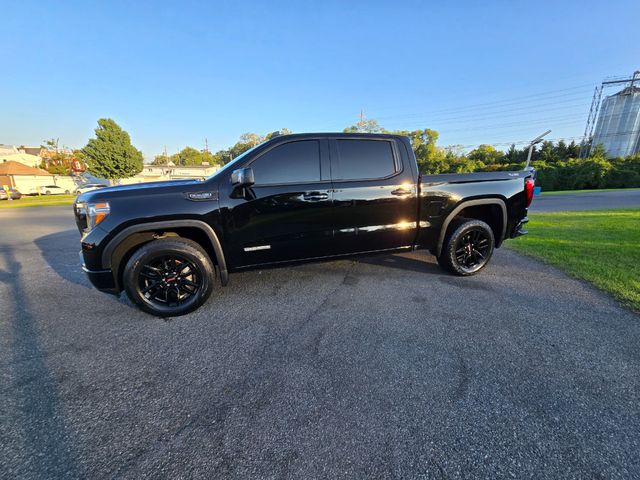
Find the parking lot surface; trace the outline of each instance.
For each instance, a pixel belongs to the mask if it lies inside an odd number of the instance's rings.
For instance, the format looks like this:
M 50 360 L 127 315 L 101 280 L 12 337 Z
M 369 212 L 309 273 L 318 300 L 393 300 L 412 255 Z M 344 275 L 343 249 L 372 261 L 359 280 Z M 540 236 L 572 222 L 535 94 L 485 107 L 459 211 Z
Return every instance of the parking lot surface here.
M 0 478 L 90 477 L 249 478 L 634 478 L 640 477 L 640 317 L 584 283 L 504 249 L 498 250 L 490 266 L 480 275 L 466 279 L 446 275 L 426 253 L 380 256 L 234 274 L 228 287 L 218 289 L 206 305 L 192 314 L 166 321 L 143 314 L 125 299 L 105 295 L 91 288 L 78 267 L 79 238 L 69 207 L 0 210 Z

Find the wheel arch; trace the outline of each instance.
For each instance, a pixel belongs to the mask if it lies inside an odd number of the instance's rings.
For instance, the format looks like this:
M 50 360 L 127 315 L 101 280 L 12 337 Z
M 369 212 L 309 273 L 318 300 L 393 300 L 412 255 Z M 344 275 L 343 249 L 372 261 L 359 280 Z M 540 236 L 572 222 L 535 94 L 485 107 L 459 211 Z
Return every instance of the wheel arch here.
M 441 254 L 446 234 L 452 220 L 459 216 L 465 210 L 473 209 L 475 207 L 496 207 L 501 214 L 498 214 L 499 225 L 492 221 L 486 221 L 486 215 L 472 214 L 468 217 L 482 220 L 489 224 L 492 229 L 494 234 L 496 247 L 499 246 L 505 237 L 506 233 L 508 217 L 507 216 L 507 209 L 505 201 L 499 198 L 486 198 L 484 199 L 467 200 L 460 203 L 448 214 L 443 223 L 440 232 L 436 251 L 438 256 Z
M 187 238 L 195 241 L 203 247 L 217 266 L 219 276 L 222 285 L 226 285 L 228 281 L 228 270 L 223 249 L 217 234 L 211 226 L 200 220 L 185 219 L 181 220 L 153 222 L 130 226 L 118 233 L 107 245 L 103 251 L 101 257 L 103 268 L 112 269 L 117 288 L 120 288 L 124 266 L 133 253 L 139 246 L 161 237 L 173 236 Z

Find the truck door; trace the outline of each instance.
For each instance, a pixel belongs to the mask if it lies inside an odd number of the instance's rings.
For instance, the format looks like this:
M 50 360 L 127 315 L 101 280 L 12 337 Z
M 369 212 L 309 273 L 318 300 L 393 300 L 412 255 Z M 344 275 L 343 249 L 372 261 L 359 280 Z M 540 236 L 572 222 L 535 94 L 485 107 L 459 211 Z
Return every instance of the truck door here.
M 328 255 L 332 244 L 332 197 L 329 167 L 328 140 L 320 138 L 288 141 L 275 145 L 244 166 L 253 168 L 255 184 L 240 195 L 229 186 L 230 195 L 224 201 L 228 206 L 226 225 L 227 250 L 232 258 L 232 264 L 238 267 L 323 256 Z
M 331 164 L 334 195 L 334 233 L 335 247 L 338 253 L 351 253 L 381 250 L 397 249 L 412 246 L 417 232 L 417 189 L 413 173 L 394 138 L 369 137 L 355 138 L 351 136 L 347 138 L 337 137 L 331 140 Z

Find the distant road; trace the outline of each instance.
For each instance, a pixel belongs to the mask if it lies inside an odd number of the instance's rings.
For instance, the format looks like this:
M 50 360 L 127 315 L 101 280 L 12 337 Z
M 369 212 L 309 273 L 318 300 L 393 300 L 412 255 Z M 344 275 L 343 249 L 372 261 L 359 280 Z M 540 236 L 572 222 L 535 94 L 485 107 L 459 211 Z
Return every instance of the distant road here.
M 611 208 L 631 208 L 635 207 L 640 208 L 640 189 L 634 190 L 606 191 L 570 194 L 535 196 L 530 209 L 531 213 L 583 210 L 608 209 Z

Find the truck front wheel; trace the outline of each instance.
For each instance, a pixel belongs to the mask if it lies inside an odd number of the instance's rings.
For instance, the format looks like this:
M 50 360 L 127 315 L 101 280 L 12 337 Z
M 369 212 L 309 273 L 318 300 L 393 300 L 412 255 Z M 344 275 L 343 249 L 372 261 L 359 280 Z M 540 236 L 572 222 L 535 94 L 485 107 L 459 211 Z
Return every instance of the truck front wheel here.
M 128 297 L 145 312 L 162 317 L 179 316 L 193 311 L 205 302 L 212 292 L 214 276 L 214 268 L 209 257 L 200 245 L 191 240 L 177 237 L 169 237 L 154 240 L 142 246 L 134 253 L 126 264 L 123 276 L 123 285 Z
M 477 273 L 488 263 L 494 250 L 495 240 L 492 230 L 489 225 L 482 221 L 475 219 L 460 218 L 452 222 L 445 237 L 441 253 L 437 258 L 439 265 L 452 273 L 462 276 L 469 276 Z

